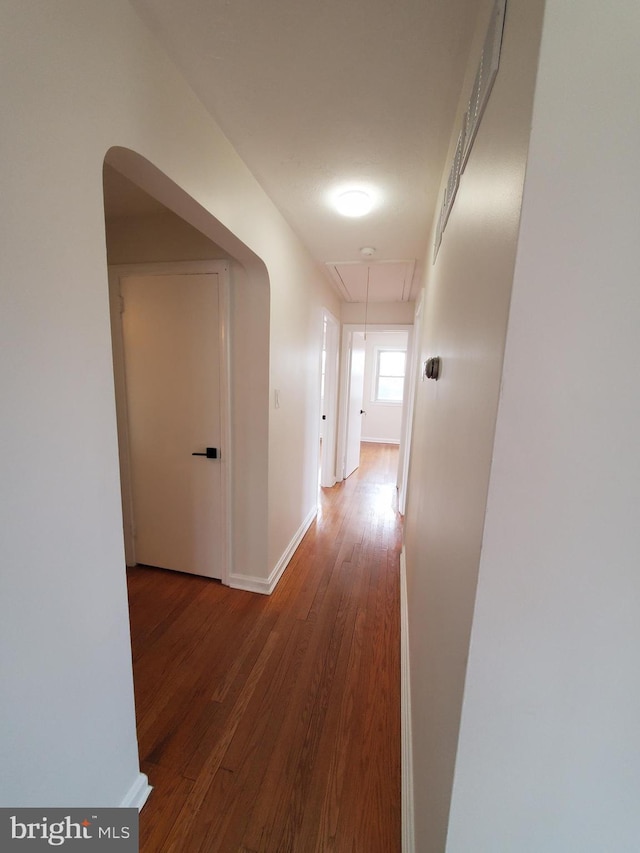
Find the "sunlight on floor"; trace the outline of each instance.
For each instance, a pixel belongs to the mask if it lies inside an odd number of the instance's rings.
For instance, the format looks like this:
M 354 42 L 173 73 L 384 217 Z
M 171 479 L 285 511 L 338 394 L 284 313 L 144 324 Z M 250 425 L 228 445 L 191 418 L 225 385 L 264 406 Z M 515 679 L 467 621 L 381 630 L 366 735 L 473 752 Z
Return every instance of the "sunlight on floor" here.
M 373 486 L 372 490 L 368 496 L 368 502 L 372 509 L 379 518 L 394 519 L 397 514 L 397 489 L 395 484 L 386 484 Z

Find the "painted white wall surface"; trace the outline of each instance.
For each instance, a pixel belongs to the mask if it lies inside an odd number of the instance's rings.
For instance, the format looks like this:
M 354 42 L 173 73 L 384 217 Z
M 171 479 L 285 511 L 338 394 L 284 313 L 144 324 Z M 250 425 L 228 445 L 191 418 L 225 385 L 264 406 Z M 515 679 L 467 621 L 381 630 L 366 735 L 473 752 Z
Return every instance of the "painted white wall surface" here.
M 316 459 L 307 449 L 317 432 L 321 304 L 338 313 L 337 299 L 291 231 L 167 57 L 124 0 L 6 1 L 0 11 L 3 34 L 1 110 L 9 118 L 0 137 L 2 171 L 1 246 L 3 273 L 1 320 L 5 352 L 0 369 L 3 400 L 2 471 L 3 533 L 0 602 L 0 639 L 2 679 L 0 804 L 5 805 L 120 805 L 139 782 L 119 491 L 102 190 L 102 161 L 112 145 L 135 151 L 156 168 L 120 150 L 110 152 L 111 163 L 125 172 L 139 170 L 140 183 L 241 263 L 234 265 L 232 308 L 251 346 L 232 340 L 235 376 L 245 395 L 234 403 L 235 443 L 243 449 L 236 474 L 246 487 L 234 493 L 234 509 L 241 522 L 241 572 L 264 581 L 315 503 Z M 269 361 L 275 386 L 282 388 L 280 411 L 270 408 Z M 270 339 L 264 317 L 272 319 Z
M 436 262 L 428 272 L 420 347 L 419 364 L 432 355 L 442 357 L 441 379 L 417 381 L 405 528 L 412 711 L 416 850 L 420 853 L 440 853 L 444 850 L 482 535 L 525 169 L 543 0 L 509 0 L 500 69 L 459 189 Z M 482 2 L 478 30 L 451 142 L 454 147 L 479 59 L 492 2 Z M 470 843 L 464 853 L 476 852 L 476 845 Z
M 640 618 L 640 395 L 638 388 L 640 309 L 637 248 L 640 217 L 640 112 L 638 106 L 640 8 L 635 0 L 604 4 L 595 1 L 547 0 L 504 372 L 447 848 L 452 853 L 511 851 L 557 853 L 635 853 L 640 847 Z
M 372 302 L 367 306 L 363 303 L 352 303 L 342 302 L 340 308 L 340 319 L 343 324 L 364 324 L 366 315 L 367 324 L 403 324 L 412 325 L 414 321 L 415 302 L 403 302 L 381 303 Z
M 408 332 L 368 332 L 365 347 L 365 366 L 363 407 L 366 413 L 362 420 L 362 428 L 361 441 L 400 443 L 402 419 L 402 403 L 379 403 L 375 401 L 375 378 L 377 359 L 377 350 L 387 348 L 407 351 Z
M 336 315 L 340 312 L 336 298 L 313 267 L 305 268 L 309 258 L 291 231 L 289 241 L 280 244 L 275 255 L 285 285 L 275 291 L 272 281 L 271 315 L 270 383 L 269 532 L 269 566 L 273 570 L 290 543 L 294 532 L 291 528 L 293 518 L 302 527 L 311 520 L 317 506 L 318 466 L 318 449 L 321 390 L 320 358 L 323 338 L 323 306 Z M 279 407 L 275 406 L 275 390 L 278 390 Z

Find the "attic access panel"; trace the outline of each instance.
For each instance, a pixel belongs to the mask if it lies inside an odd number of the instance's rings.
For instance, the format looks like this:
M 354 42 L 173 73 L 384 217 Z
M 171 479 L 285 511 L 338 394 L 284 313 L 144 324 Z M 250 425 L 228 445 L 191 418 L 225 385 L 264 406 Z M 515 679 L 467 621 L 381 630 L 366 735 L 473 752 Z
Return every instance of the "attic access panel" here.
M 330 262 L 326 265 L 333 282 L 341 298 L 348 302 L 358 303 L 371 302 L 409 302 L 415 267 L 415 260 L 403 260 L 405 261 L 345 262 Z

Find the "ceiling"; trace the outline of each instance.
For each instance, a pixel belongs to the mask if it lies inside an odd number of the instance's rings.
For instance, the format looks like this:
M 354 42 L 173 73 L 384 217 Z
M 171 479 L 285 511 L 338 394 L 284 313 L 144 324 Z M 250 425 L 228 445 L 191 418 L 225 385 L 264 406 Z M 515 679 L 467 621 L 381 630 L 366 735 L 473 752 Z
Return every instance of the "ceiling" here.
M 476 0 L 223 0 L 130 0 L 134 8 L 163 45 L 258 180 L 334 284 L 342 300 L 364 301 L 363 278 L 369 275 L 370 301 L 405 301 L 414 298 L 427 244 L 467 55 L 479 4 Z M 331 195 L 341 188 L 364 185 L 373 189 L 375 202 L 374 211 L 359 219 L 342 217 L 330 206 Z M 373 258 L 362 260 L 362 247 L 375 247 Z

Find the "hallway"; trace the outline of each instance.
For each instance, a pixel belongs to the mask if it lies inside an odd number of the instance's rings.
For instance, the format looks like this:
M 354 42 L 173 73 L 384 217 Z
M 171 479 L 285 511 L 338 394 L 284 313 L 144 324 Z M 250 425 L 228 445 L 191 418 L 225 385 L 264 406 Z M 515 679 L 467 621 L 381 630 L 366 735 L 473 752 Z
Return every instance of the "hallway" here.
M 400 849 L 400 721 L 399 560 L 402 521 L 395 508 L 398 447 L 363 443 L 360 468 L 347 480 L 332 489 L 322 490 L 319 513 L 272 596 L 266 597 L 224 587 L 210 580 L 146 568 L 129 570 L 129 589 L 138 733 L 142 769 L 155 789 L 140 816 L 141 852 L 175 851 L 237 853 L 324 853 L 397 853 Z

